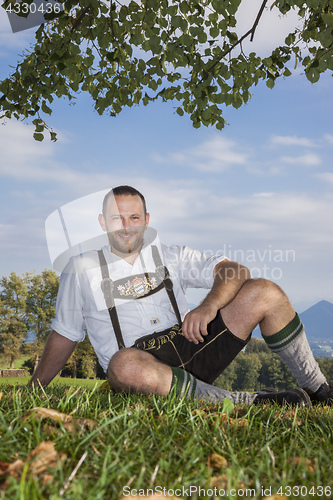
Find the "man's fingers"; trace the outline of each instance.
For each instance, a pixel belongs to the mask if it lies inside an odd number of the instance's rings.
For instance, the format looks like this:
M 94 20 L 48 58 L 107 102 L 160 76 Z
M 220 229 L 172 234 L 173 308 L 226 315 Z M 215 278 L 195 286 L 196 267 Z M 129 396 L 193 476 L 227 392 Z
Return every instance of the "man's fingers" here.
M 187 340 L 191 341 L 195 343 L 203 342 L 204 340 L 203 336 L 208 335 L 207 326 L 207 322 L 202 320 L 201 321 L 195 321 L 195 319 L 192 315 L 191 318 L 186 317 L 184 321 L 182 329 L 183 333 Z

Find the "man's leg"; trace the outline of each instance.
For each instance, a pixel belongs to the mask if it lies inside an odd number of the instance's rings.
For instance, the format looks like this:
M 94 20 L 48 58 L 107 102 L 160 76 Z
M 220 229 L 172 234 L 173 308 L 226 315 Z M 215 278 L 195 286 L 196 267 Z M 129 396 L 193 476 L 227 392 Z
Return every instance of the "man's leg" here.
M 292 373 L 301 387 L 305 389 L 311 394 L 316 392 L 326 383 L 326 379 L 315 360 L 306 338 L 303 326 L 284 292 L 275 284 L 267 280 L 260 279 L 256 280 L 247 280 L 237 295 L 221 312 L 222 317 L 227 327 L 238 337 L 245 339 L 258 323 L 263 337 L 272 351 L 277 353 Z
M 220 402 L 227 398 L 236 403 L 249 404 L 258 404 L 271 401 L 281 403 L 286 402 L 306 406 L 310 405 L 309 396 L 301 389 L 274 393 L 270 390 L 252 394 L 245 392 L 230 392 L 214 386 L 197 379 L 191 374 L 180 368 L 172 368 L 162 363 L 151 354 L 135 348 L 128 348 L 117 352 L 110 361 L 107 374 L 111 387 L 117 392 L 135 392 L 165 396 L 174 391 L 180 397 L 194 398 L 206 401 Z
M 256 397 L 246 392 L 233 392 L 227 391 L 198 380 L 194 376 L 180 368 L 172 368 L 156 359 L 152 354 L 135 348 L 129 348 L 117 352 L 110 361 L 107 373 L 108 379 L 113 389 L 118 392 L 138 392 L 146 394 L 155 394 L 165 396 L 174 390 L 179 397 L 185 396 L 208 401 L 222 401 L 227 398 L 237 403 L 251 404 Z
M 311 392 L 315 392 L 326 380 L 313 357 L 302 328 L 296 328 L 296 336 L 290 336 L 289 331 L 295 320 L 295 312 L 283 291 L 275 284 L 266 280 L 260 279 L 247 281 L 232 301 L 220 311 L 224 322 L 235 337 L 246 340 L 254 328 L 259 324 L 264 339 L 275 340 L 276 334 L 286 340 L 279 354 L 301 385 Z M 232 393 L 215 387 L 196 379 L 189 373 L 177 368 L 172 368 L 162 363 L 146 352 L 135 349 L 125 349 L 115 354 L 111 360 L 108 370 L 108 378 L 113 388 L 117 391 L 152 393 L 160 395 L 168 395 L 171 389 L 175 388 L 181 397 L 185 392 L 200 399 L 220 401 L 227 397 L 236 402 L 242 401 L 246 403 L 257 402 L 266 399 L 266 392 L 261 390 L 258 396 L 245 393 Z M 303 391 L 292 391 L 281 392 L 275 397 L 277 402 L 287 401 L 292 403 L 309 404 Z M 274 400 L 275 396 L 271 394 L 267 399 Z
M 116 392 L 138 392 L 146 394 L 154 394 L 164 396 L 170 392 L 172 381 L 172 371 L 170 367 L 162 363 L 149 353 L 135 348 L 129 348 L 118 351 L 110 360 L 107 372 L 107 376 L 111 386 Z

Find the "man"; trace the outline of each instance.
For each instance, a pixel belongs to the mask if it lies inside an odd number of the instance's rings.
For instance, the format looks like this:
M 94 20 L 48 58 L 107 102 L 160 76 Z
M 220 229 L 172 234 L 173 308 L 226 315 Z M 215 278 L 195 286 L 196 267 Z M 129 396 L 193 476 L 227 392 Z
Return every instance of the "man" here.
M 223 257 L 210 257 L 186 247 L 160 245 L 149 227 L 149 216 L 143 195 L 131 186 L 118 186 L 106 195 L 103 204 L 103 213 L 99 215 L 99 223 L 108 236 L 109 245 L 100 251 L 88 252 L 71 259 L 62 274 L 59 287 L 56 316 L 42 358 L 30 382 L 47 385 L 62 368 L 78 342 L 83 340 L 86 328 L 101 365 L 106 372 L 110 384 L 115 391 L 150 393 L 166 395 L 175 390 L 177 395 L 217 401 L 228 397 L 234 401 L 250 404 L 271 401 L 308 405 L 313 401 L 333 402 L 333 389 L 322 373 L 310 350 L 301 322 L 283 291 L 275 283 L 262 279 L 251 279 L 249 270 L 244 266 Z M 294 375 L 300 387 L 282 392 L 268 389 L 252 395 L 248 393 L 232 393 L 211 385 L 248 342 L 258 323 L 263 337 L 270 349 L 278 354 Z M 189 312 L 184 293 L 187 287 L 200 287 L 210 289 L 200 306 Z

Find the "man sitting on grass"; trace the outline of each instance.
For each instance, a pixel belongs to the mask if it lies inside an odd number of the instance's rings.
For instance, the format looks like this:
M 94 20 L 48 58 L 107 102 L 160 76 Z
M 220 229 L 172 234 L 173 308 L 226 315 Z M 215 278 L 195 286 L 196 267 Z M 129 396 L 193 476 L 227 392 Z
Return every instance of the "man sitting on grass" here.
M 209 256 L 185 247 L 160 245 L 149 227 L 149 217 L 143 195 L 131 186 L 119 186 L 110 191 L 105 197 L 99 220 L 101 227 L 108 234 L 109 245 L 98 251 L 87 252 L 70 259 L 61 276 L 57 302 L 56 316 L 40 362 L 29 383 L 47 385 L 63 367 L 78 342 L 83 340 L 86 328 L 91 342 L 113 390 L 162 395 L 175 391 L 177 395 L 221 402 L 226 397 L 236 402 L 257 404 L 266 401 L 304 405 L 308 406 L 313 401 L 321 401 L 331 405 L 333 401 L 333 388 L 327 381 L 314 358 L 307 341 L 302 324 L 284 292 L 274 283 L 264 279 L 251 279 L 249 270 L 244 266 L 220 256 Z M 293 374 L 300 387 L 281 392 L 268 389 L 252 395 L 246 392 L 230 392 L 211 385 L 221 372 L 226 368 L 249 341 L 253 330 L 259 324 L 263 338 L 272 351 L 277 353 Z M 199 306 L 190 312 L 185 297 L 185 290 L 189 287 L 209 289 L 207 296 Z

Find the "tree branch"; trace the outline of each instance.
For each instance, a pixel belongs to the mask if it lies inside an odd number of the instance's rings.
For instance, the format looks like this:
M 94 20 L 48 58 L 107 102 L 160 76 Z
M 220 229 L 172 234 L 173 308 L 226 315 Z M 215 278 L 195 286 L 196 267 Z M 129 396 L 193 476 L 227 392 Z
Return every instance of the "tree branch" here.
M 243 40 L 247 38 L 250 34 L 251 36 L 250 40 L 252 43 L 254 36 L 255 32 L 268 0 L 263 0 L 262 4 L 260 8 L 257 16 L 251 29 L 246 33 L 234 44 L 230 47 L 224 52 L 221 55 L 205 72 L 205 74 L 207 74 L 213 70 L 216 66 L 226 55 L 230 54 L 235 47 L 241 44 L 242 44 Z M 200 80 L 199 84 L 203 82 L 204 78 L 204 77 Z
M 73 24 L 72 29 L 71 27 L 71 32 L 75 31 L 75 30 L 81 23 L 84 17 L 92 6 L 89 4 L 81 13 L 79 17 L 80 18 L 77 18 Z

